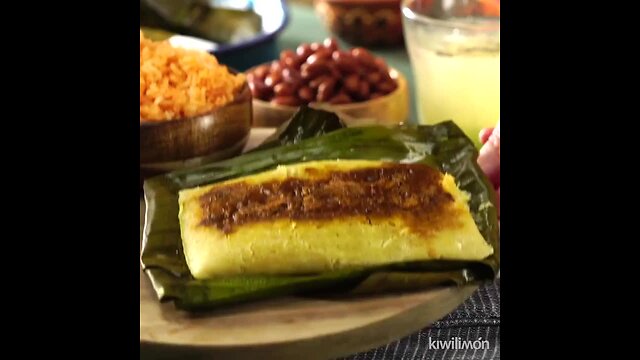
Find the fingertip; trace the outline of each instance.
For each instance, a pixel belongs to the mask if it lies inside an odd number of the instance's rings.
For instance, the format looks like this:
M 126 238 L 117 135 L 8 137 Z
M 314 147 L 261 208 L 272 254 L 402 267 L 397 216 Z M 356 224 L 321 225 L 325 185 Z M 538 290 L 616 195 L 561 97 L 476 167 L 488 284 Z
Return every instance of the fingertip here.
M 494 130 L 494 128 L 485 128 L 480 131 L 479 135 L 481 143 L 484 144 L 487 142 Z

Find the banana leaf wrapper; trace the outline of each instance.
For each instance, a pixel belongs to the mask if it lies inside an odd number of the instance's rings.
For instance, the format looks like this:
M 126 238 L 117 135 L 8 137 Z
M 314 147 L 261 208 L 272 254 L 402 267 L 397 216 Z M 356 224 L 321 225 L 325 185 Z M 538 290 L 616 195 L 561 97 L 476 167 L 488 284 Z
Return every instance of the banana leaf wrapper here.
M 144 185 L 146 212 L 141 263 L 160 301 L 173 301 L 177 308 L 189 311 L 198 311 L 280 296 L 311 296 L 315 297 L 355 295 L 427 289 L 433 287 L 477 283 L 495 278 L 499 272 L 499 226 L 495 204 L 495 193 L 490 183 L 476 162 L 478 153 L 474 144 L 455 123 L 449 121 L 430 126 L 372 127 L 346 128 L 336 115 L 329 112 L 302 107 L 294 116 L 260 146 L 249 153 L 227 160 L 166 174 L 147 180 Z M 284 276 L 232 276 L 198 281 L 191 276 L 183 254 L 178 215 L 178 192 L 182 189 L 205 185 L 272 169 L 282 164 L 290 164 L 307 161 L 331 159 L 350 159 L 379 160 L 428 164 L 454 176 L 460 188 L 470 194 L 469 206 L 475 221 L 484 238 L 494 249 L 494 254 L 481 261 L 451 261 L 443 260 L 388 264 L 383 266 L 306 275 Z

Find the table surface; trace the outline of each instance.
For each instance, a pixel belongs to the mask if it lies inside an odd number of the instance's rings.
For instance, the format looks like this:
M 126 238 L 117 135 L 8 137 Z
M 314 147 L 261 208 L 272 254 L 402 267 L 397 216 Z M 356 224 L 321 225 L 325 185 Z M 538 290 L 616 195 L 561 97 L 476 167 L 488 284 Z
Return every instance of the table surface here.
M 290 23 L 278 39 L 277 43 L 279 50 L 290 49 L 294 49 L 301 43 L 308 42 L 320 41 L 332 35 L 324 25 L 311 6 L 300 4 L 290 4 Z M 408 82 L 410 103 L 409 122 L 415 123 L 416 106 L 415 105 L 415 88 L 413 74 L 407 52 L 404 47 L 396 47 L 394 48 L 388 48 L 370 49 L 374 54 L 385 59 L 388 64 L 404 74 Z M 354 46 L 347 43 L 336 37 L 340 43 L 341 47 L 350 48 Z

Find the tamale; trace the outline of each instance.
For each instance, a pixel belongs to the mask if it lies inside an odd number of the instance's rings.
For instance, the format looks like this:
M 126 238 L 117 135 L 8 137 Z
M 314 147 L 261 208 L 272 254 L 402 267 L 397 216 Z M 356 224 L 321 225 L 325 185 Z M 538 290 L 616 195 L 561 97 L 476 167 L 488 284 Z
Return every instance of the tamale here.
M 493 250 L 480 233 L 469 210 L 467 194 L 459 189 L 453 177 L 427 165 L 365 160 L 321 160 L 279 166 L 274 169 L 213 184 L 179 191 L 179 220 L 185 259 L 193 278 L 208 279 L 220 276 L 243 274 L 311 274 L 343 269 L 366 267 L 400 262 L 434 260 L 481 260 L 491 255 Z

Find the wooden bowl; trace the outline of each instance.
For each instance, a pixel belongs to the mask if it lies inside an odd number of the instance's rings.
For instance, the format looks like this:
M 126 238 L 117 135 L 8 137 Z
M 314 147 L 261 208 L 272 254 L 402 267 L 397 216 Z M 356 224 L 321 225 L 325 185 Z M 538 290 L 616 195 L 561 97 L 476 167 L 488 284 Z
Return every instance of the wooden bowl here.
M 247 141 L 252 124 L 252 96 L 248 85 L 246 81 L 242 88 L 235 97 L 233 101 L 224 106 L 201 115 L 185 119 L 159 122 L 151 121 L 140 121 L 140 162 L 141 182 L 145 178 L 181 168 L 199 165 L 203 163 L 228 158 L 239 154 Z
M 401 0 L 314 0 L 315 8 L 328 29 L 337 36 L 352 44 L 371 47 L 378 46 L 400 46 L 404 45 L 402 24 L 401 5 Z
M 348 126 L 389 125 L 396 125 L 406 121 L 409 113 L 408 91 L 407 82 L 401 73 L 392 68 L 389 72 L 390 77 L 398 82 L 398 87 L 393 92 L 378 98 L 361 102 L 338 105 L 333 105 L 326 103 L 310 103 L 310 107 L 334 112 L 339 115 Z M 253 99 L 253 124 L 257 127 L 277 127 L 286 121 L 297 111 L 297 107 L 277 105 L 258 99 Z

